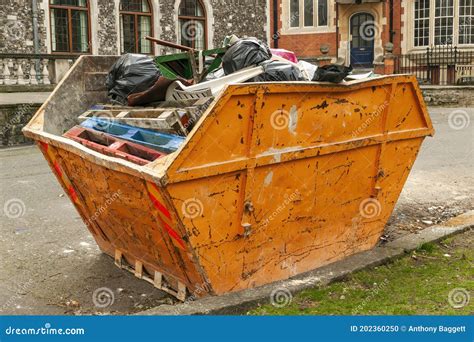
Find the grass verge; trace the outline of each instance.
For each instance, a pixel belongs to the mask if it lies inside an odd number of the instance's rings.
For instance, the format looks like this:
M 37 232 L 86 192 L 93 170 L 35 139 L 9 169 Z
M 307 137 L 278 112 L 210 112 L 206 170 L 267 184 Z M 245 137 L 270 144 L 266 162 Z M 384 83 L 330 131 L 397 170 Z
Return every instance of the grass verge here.
M 472 296 L 474 288 L 474 229 L 467 232 L 445 240 L 438 244 L 426 243 L 410 254 L 389 264 L 361 271 L 353 274 L 347 280 L 334 283 L 327 286 L 317 287 L 297 294 L 287 306 L 280 308 L 269 305 L 261 306 L 247 313 L 253 315 L 474 315 L 474 300 Z

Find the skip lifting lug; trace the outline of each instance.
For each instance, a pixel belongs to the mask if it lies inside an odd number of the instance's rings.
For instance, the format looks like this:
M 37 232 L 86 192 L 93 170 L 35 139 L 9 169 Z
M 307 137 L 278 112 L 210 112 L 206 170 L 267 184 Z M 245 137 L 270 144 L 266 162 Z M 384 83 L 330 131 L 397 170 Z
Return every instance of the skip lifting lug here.
M 252 203 L 253 202 L 248 201 L 244 203 L 244 210 L 247 215 L 248 215 L 254 212 L 254 207 Z M 242 225 L 244 232 L 244 237 L 246 237 L 250 236 L 251 232 L 252 224 L 245 222 L 246 223 L 242 223 Z
M 253 202 L 247 201 L 249 202 L 245 202 L 244 207 L 245 212 L 250 213 L 252 213 L 254 211 L 254 207 L 252 203 Z

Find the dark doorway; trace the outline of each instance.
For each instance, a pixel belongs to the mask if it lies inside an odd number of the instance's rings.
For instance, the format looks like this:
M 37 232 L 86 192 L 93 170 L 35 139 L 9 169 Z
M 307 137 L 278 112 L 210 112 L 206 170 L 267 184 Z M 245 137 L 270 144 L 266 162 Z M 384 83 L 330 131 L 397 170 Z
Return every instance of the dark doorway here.
M 350 54 L 351 64 L 355 67 L 370 67 L 373 65 L 374 55 L 374 41 L 376 37 L 377 29 L 378 29 L 374 21 L 374 16 L 368 13 L 357 13 L 351 17 L 350 21 L 351 33 L 351 45 Z

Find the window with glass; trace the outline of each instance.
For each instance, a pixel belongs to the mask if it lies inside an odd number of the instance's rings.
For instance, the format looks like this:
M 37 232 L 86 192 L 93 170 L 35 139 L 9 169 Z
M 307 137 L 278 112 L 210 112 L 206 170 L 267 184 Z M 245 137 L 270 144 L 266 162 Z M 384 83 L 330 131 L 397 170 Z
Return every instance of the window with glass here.
M 120 0 L 120 24 L 121 30 L 120 34 L 121 44 L 121 53 L 133 53 L 152 54 L 152 42 L 144 38 L 147 36 L 152 36 L 153 21 L 152 8 L 148 0 Z
M 458 40 L 459 44 L 474 44 L 474 0 L 460 0 L 459 13 L 459 38 Z
M 182 0 L 179 7 L 178 17 L 179 27 L 179 36 L 180 44 L 186 46 L 199 50 L 207 49 L 207 37 L 206 33 L 207 25 L 205 8 L 201 0 Z
M 289 24 L 290 28 L 302 28 L 309 27 L 328 26 L 328 0 L 289 0 Z
M 454 12 L 454 0 L 435 0 L 435 28 L 434 37 L 435 45 L 444 45 L 453 43 L 453 34 Z
M 421 47 L 432 45 L 453 45 L 474 44 L 474 0 L 414 0 L 414 46 Z
M 328 1 L 326 0 L 318 0 L 318 26 L 327 26 L 328 24 Z
M 90 43 L 89 16 L 89 4 L 87 0 L 50 0 L 49 4 L 50 12 L 51 34 L 51 46 L 52 52 L 69 53 L 87 53 L 91 51 Z
M 430 0 L 415 0 L 415 8 L 414 12 L 415 16 L 414 35 L 414 46 L 425 46 L 429 45 L 430 29 Z

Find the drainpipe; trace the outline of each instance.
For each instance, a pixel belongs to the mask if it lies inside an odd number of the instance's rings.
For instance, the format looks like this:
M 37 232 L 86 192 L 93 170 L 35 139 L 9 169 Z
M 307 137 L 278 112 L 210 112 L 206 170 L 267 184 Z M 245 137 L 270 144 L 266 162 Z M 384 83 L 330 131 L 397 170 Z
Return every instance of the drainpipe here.
M 394 25 L 393 26 L 394 16 L 394 4 L 393 0 L 390 0 L 390 8 L 389 27 L 389 37 L 390 43 L 394 44 L 393 43 L 395 33 L 393 29 Z
M 38 23 L 38 13 L 37 0 L 32 0 L 32 20 L 33 34 L 33 38 L 34 54 L 39 54 L 40 52 L 39 42 Z M 39 74 L 40 70 L 40 61 L 39 59 L 35 59 L 35 67 L 37 75 Z
M 336 61 L 337 61 L 339 57 L 338 53 L 339 47 L 339 5 L 336 1 L 335 5 L 336 7 Z
M 278 20 L 279 22 L 278 15 L 278 0 L 273 0 L 273 40 L 274 48 L 278 48 L 279 46 L 279 39 Z

